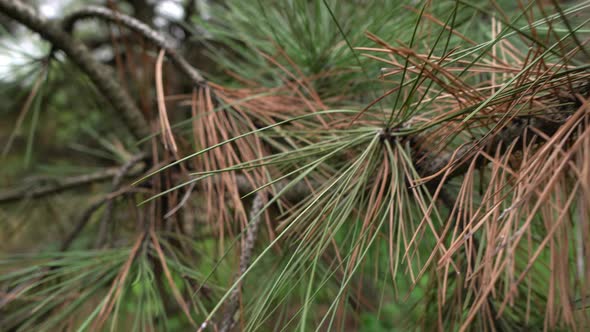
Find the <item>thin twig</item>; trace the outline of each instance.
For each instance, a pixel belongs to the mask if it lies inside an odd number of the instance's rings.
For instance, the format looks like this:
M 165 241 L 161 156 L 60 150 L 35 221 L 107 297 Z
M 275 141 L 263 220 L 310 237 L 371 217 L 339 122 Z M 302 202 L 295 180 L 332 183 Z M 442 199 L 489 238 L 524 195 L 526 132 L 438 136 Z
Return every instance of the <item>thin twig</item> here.
M 87 207 L 78 219 L 73 230 L 69 234 L 63 242 L 60 248 L 61 252 L 68 250 L 73 242 L 79 235 L 88 223 L 93 215 L 102 205 L 111 200 L 110 196 L 104 196 Z
M 123 180 L 127 174 L 131 171 L 132 167 L 141 161 L 146 157 L 146 153 L 142 153 L 133 157 L 123 165 L 113 179 L 112 183 L 112 187 L 109 194 L 116 192 L 121 187 Z M 106 202 L 106 206 L 99 225 L 99 231 L 97 236 L 96 243 L 95 247 L 101 247 L 105 241 L 107 232 L 107 227 L 112 217 L 113 203 L 114 199 L 110 199 Z
M 259 226 L 262 219 L 262 215 L 261 211 L 264 206 L 264 197 L 262 192 L 259 192 L 253 200 L 250 212 L 250 220 L 246 230 L 246 237 L 242 244 L 242 245 L 238 278 L 244 275 L 250 264 L 253 248 L 257 238 Z M 239 297 L 242 287 L 242 281 L 232 291 L 230 297 L 228 298 L 220 330 L 222 332 L 230 331 L 235 322 L 235 315 L 238 309 L 239 301 Z
M 100 182 L 111 179 L 116 176 L 120 171 L 120 167 L 114 167 L 101 170 L 93 173 L 52 180 L 40 181 L 43 182 L 49 182 L 38 185 L 28 185 L 0 192 L 0 204 L 5 203 L 9 203 L 24 199 L 38 199 L 49 195 L 56 194 L 72 189 L 91 184 Z M 132 172 L 128 172 L 124 175 L 131 177 L 135 177 L 142 171 L 139 169 Z
M 164 219 L 167 219 L 171 217 L 179 210 L 184 206 L 190 197 L 196 185 L 196 182 L 192 182 L 189 186 L 180 202 L 173 208 L 165 214 Z

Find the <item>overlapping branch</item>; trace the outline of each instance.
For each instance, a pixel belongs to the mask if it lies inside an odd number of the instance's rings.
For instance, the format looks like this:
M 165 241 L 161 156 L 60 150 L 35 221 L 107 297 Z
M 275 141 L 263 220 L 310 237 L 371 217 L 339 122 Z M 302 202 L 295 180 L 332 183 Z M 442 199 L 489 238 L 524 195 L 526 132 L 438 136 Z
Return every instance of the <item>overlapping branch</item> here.
M 476 140 L 465 144 L 453 151 L 436 154 L 423 147 L 415 156 L 416 161 L 421 160 L 415 164 L 420 175 L 424 177 L 431 177 L 428 182 L 430 186 L 436 186 L 443 180 L 445 168 L 451 167 L 450 171 L 446 176 L 446 181 L 461 175 L 468 171 L 469 166 L 478 156 L 478 151 L 492 151 L 498 148 L 502 151 L 508 149 L 510 145 L 519 142 L 526 134 L 533 135 L 532 128 L 548 136 L 553 135 L 583 103 L 574 96 L 577 94 L 586 98 L 590 92 L 590 81 L 569 92 L 566 97 L 559 98 L 562 105 L 559 109 L 548 110 L 545 114 L 535 116 L 515 117 L 496 133 L 492 133 L 480 140 Z M 489 160 L 479 157 L 476 161 L 476 167 L 483 167 Z M 409 136 L 410 141 L 415 143 L 418 139 Z M 517 146 L 515 151 L 519 149 L 523 146 Z
M 206 85 L 206 81 L 203 77 L 184 57 L 180 55 L 166 38 L 161 34 L 150 27 L 146 24 L 132 17 L 122 13 L 113 11 L 106 8 L 93 6 L 89 6 L 72 13 L 63 19 L 62 25 L 65 31 L 70 32 L 74 29 L 75 24 L 79 21 L 87 19 L 101 19 L 125 26 L 128 29 L 139 34 L 160 48 L 164 49 L 167 55 L 175 66 L 186 75 L 187 75 L 194 85 L 201 86 Z
M 95 183 L 106 181 L 118 176 L 120 169 L 119 167 L 112 167 L 92 173 L 57 179 L 52 179 L 41 181 L 43 183 L 28 185 L 13 189 L 0 192 L 0 203 L 9 203 L 24 199 L 36 199 L 74 189 Z M 142 168 L 125 173 L 124 175 L 128 177 L 136 177 L 142 172 Z M 141 159 L 145 158 L 144 154 Z

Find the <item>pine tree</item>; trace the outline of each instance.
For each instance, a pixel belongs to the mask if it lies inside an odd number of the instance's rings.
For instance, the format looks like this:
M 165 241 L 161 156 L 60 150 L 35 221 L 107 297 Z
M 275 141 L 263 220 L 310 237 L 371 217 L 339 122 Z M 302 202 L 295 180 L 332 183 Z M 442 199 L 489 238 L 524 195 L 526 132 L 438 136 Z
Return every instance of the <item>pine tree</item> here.
M 590 229 L 590 87 L 588 2 L 544 1 L 437 1 L 329 0 L 184 2 L 182 20 L 168 19 L 167 34 L 155 28 L 155 7 L 144 1 L 108 2 L 106 7 L 74 5 L 58 18 L 48 19 L 20 0 L 0 0 L 5 54 L 13 54 L 8 42 L 22 25 L 42 38 L 44 51 L 2 79 L 1 97 L 17 117 L 2 154 L 24 160 L 25 171 L 14 171 L 0 192 L 0 207 L 6 226 L 0 260 L 0 331 L 108 330 L 112 331 L 407 330 L 509 331 L 516 330 L 584 330 L 588 328 Z M 70 144 L 86 157 L 62 156 L 68 167 L 42 168 L 43 148 L 52 142 Z M 102 61 L 96 45 L 107 46 L 112 58 Z

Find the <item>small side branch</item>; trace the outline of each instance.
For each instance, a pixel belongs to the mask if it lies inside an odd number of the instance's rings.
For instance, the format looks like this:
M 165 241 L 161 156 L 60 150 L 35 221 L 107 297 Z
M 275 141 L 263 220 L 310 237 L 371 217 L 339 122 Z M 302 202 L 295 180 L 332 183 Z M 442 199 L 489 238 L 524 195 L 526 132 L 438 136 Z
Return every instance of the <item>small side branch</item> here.
M 138 163 L 146 157 L 146 154 L 140 154 L 135 156 L 124 164 L 124 165 L 118 168 L 117 172 L 113 175 L 112 187 L 109 193 L 87 207 L 78 220 L 74 229 L 68 236 L 62 244 L 61 251 L 67 250 L 71 244 L 82 231 L 89 221 L 92 216 L 105 202 L 107 205 L 105 212 L 101 221 L 101 230 L 102 232 L 102 224 L 109 221 L 112 211 L 112 202 L 114 198 L 114 194 L 119 190 L 126 175 L 128 175 L 134 165 Z M 98 240 L 101 240 L 101 232 L 99 232 Z
M 89 174 L 74 176 L 62 179 L 57 179 L 56 181 L 38 186 L 24 186 L 20 188 L 0 192 L 0 204 L 14 202 L 23 199 L 35 199 L 77 188 L 82 186 L 107 180 L 117 176 L 120 172 L 121 167 L 116 167 L 114 168 L 110 168 Z M 136 176 L 140 174 L 140 170 L 135 170 L 132 172 L 126 171 L 125 176 Z M 145 155 L 141 155 L 141 159 L 145 158 Z
M 146 154 L 141 154 L 134 157 L 128 161 L 121 167 L 119 171 L 113 179 L 112 183 L 112 187 L 110 191 L 109 196 L 111 195 L 120 189 L 124 179 L 134 166 L 146 157 Z M 106 206 L 99 225 L 99 230 L 96 242 L 96 248 L 101 247 L 104 242 L 105 242 L 107 234 L 107 227 L 112 217 L 113 207 L 114 203 L 112 198 L 106 202 Z
M 259 192 L 253 200 L 250 212 L 250 221 L 246 230 L 246 237 L 243 242 L 242 245 L 238 278 L 239 278 L 245 274 L 250 264 L 253 248 L 258 236 L 258 231 L 260 223 L 262 219 L 262 215 L 261 211 L 264 206 L 264 197 L 262 192 Z M 220 329 L 221 332 L 229 332 L 235 323 L 235 315 L 239 306 L 239 299 L 242 283 L 240 282 L 232 291 L 230 297 L 228 298 Z

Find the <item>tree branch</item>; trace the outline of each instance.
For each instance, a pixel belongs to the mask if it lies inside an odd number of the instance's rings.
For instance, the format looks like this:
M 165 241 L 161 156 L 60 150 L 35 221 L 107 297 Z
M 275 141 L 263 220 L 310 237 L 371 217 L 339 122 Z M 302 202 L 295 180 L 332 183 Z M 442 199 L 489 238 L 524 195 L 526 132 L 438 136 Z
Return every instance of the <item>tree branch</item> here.
M 89 50 L 81 43 L 73 39 L 71 35 L 62 30 L 55 22 L 47 20 L 39 15 L 30 7 L 17 0 L 0 0 L 0 12 L 15 20 L 38 33 L 55 47 L 62 50 L 90 79 L 118 113 L 135 138 L 139 139 L 150 135 L 149 127 L 141 112 L 137 107 L 132 99 L 114 78 L 115 76 L 110 68 L 95 60 Z
M 114 177 L 112 183 L 112 187 L 110 191 L 108 196 L 116 192 L 121 186 L 126 175 L 131 171 L 133 166 L 140 162 L 146 157 L 146 154 L 140 154 L 135 156 L 125 163 L 124 165 L 120 167 L 119 171 Z M 106 240 L 107 236 L 107 227 L 112 218 L 113 208 L 113 199 L 109 199 L 106 204 L 105 210 L 100 221 L 98 234 L 96 239 L 96 243 L 95 247 L 100 248 Z
M 94 173 L 87 174 L 60 179 L 36 187 L 26 186 L 6 191 L 0 192 L 0 203 L 8 203 L 24 199 L 31 199 L 40 198 L 48 195 L 55 194 L 71 189 L 90 184 L 107 180 L 117 176 L 120 172 L 121 167 L 115 167 L 98 171 Z M 140 170 L 129 172 L 124 175 L 132 177 L 139 175 Z M 146 158 L 144 154 L 142 158 Z
M 263 192 L 258 192 L 252 203 L 249 220 L 251 220 L 247 226 L 246 231 L 246 237 L 242 243 L 242 247 L 240 257 L 240 262 L 238 278 L 241 278 L 246 272 L 250 264 L 253 248 L 257 238 L 259 226 L 262 219 L 262 215 L 261 211 L 264 206 L 264 199 Z M 236 287 L 232 289 L 230 297 L 228 298 L 220 329 L 221 332 L 229 332 L 235 323 L 235 315 L 239 306 L 239 297 L 242 286 L 241 280 Z
M 577 109 L 582 106 L 582 102 L 575 97 L 576 93 L 586 98 L 590 93 L 590 82 L 586 82 L 570 91 L 563 92 L 561 96 L 550 95 L 549 98 L 556 98 L 561 106 L 557 109 L 549 109 L 543 115 L 520 116 L 509 121 L 506 126 L 495 134 L 491 134 L 484 138 L 464 145 L 451 153 L 445 152 L 435 156 L 427 150 L 417 153 L 415 160 L 420 160 L 422 157 L 422 162 L 416 163 L 418 173 L 424 177 L 436 174 L 450 165 L 452 169 L 446 178 L 447 181 L 466 172 L 473 159 L 477 157 L 479 151 L 489 151 L 499 147 L 503 153 L 510 145 L 522 140 L 532 127 L 549 136 L 554 135 Z M 438 185 L 443 178 L 444 174 L 440 174 L 427 182 L 432 186 Z M 477 167 L 483 166 L 490 161 L 485 158 L 479 158 L 476 162 Z M 410 141 L 416 149 L 418 138 L 411 137 Z M 518 145 L 517 150 L 522 147 Z
M 101 7 L 90 6 L 72 13 L 64 18 L 62 25 L 66 31 L 71 32 L 78 21 L 86 19 L 97 18 L 115 23 L 120 24 L 141 35 L 159 47 L 165 49 L 167 56 L 171 59 L 172 63 L 190 79 L 194 85 L 201 86 L 208 84 L 201 74 L 183 57 L 179 54 L 165 38 L 164 36 L 144 23 L 130 16 Z

